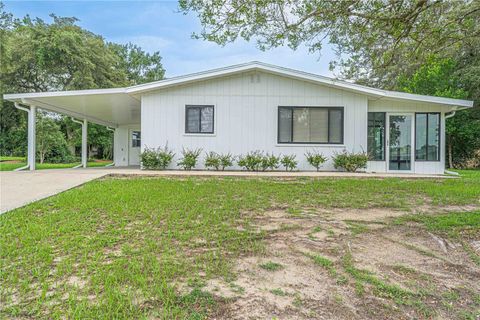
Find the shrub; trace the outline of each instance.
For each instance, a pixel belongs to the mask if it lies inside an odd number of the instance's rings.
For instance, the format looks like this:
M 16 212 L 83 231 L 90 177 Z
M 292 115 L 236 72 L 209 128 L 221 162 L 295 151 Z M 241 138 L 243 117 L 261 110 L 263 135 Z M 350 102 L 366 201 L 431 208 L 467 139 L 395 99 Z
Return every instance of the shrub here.
M 226 154 L 219 154 L 215 152 L 211 152 L 206 154 L 205 161 L 205 166 L 208 170 L 208 168 L 212 168 L 218 171 L 219 170 L 224 171 L 226 167 L 229 167 L 233 165 L 233 158 L 234 158 L 230 153 Z
M 204 161 L 204 164 L 207 169 L 212 168 L 218 171 L 220 168 L 221 162 L 220 155 L 212 151 L 213 152 L 207 153 L 207 154 Z
M 353 153 L 355 152 L 350 153 L 346 151 L 342 153 L 336 154 L 333 158 L 333 163 L 335 168 L 337 169 L 341 168 L 349 172 L 354 172 L 361 168 L 366 168 L 367 162 L 369 159 L 368 154 L 364 153 L 365 152 L 359 153 Z
M 140 155 L 141 162 L 143 168 L 150 169 L 164 169 L 169 166 L 175 154 L 174 152 L 168 149 L 168 145 L 163 148 L 159 148 L 155 149 L 146 147 Z
M 262 152 L 258 151 L 254 151 L 246 154 L 245 156 L 241 155 L 238 158 L 237 164 L 241 167 L 242 167 L 248 171 L 259 171 L 262 162 L 263 156 Z
M 286 171 L 291 171 L 296 168 L 298 163 L 296 160 L 296 156 L 294 155 L 286 155 L 282 157 L 281 162 L 283 166 L 284 166 Z
M 177 164 L 177 165 L 181 167 L 185 170 L 190 170 L 195 167 L 198 158 L 201 152 L 201 149 L 196 149 L 192 150 L 186 149 L 182 149 L 182 156 L 183 156 Z
M 274 170 L 278 168 L 280 164 L 280 157 L 278 157 L 272 154 L 270 155 L 267 153 L 266 155 L 262 155 L 260 166 L 262 170 L 262 171 L 266 171 L 267 169 Z
M 226 169 L 225 168 L 233 166 L 234 157 L 232 154 L 228 153 L 226 154 L 221 154 L 220 157 L 220 166 L 222 171 Z
M 316 168 L 317 171 L 319 171 L 319 169 L 324 162 L 326 162 L 327 158 L 317 151 L 307 151 L 305 154 L 305 156 L 309 164 Z

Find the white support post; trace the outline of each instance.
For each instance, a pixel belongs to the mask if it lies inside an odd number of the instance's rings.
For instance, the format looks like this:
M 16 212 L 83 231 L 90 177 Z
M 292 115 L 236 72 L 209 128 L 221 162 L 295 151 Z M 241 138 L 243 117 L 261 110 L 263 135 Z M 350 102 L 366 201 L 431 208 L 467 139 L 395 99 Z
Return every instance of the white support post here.
M 87 129 L 88 124 L 86 119 L 83 120 L 82 129 L 82 167 L 85 168 L 87 167 L 88 155 L 87 135 L 88 132 Z
M 81 164 L 73 168 L 75 168 L 81 167 L 86 168 L 87 166 L 88 157 L 87 134 L 88 124 L 86 119 L 83 120 L 83 122 L 76 119 L 72 117 L 72 121 L 76 123 L 81 124 L 82 128 L 82 135 L 81 140 L 82 138 L 81 153 Z
M 36 106 L 31 105 L 33 106 L 30 106 L 30 111 L 28 115 L 28 163 L 30 171 L 31 171 L 35 170 L 36 160 Z
M 23 167 L 15 169 L 14 171 L 18 171 L 23 170 L 28 168 L 33 171 L 35 168 L 35 161 L 36 157 L 35 153 L 36 149 L 35 150 L 36 144 L 36 106 L 30 106 L 30 108 L 21 107 L 19 103 L 15 103 L 15 107 L 20 110 L 27 112 L 28 116 L 28 132 L 27 136 L 28 140 L 27 155 L 27 165 Z

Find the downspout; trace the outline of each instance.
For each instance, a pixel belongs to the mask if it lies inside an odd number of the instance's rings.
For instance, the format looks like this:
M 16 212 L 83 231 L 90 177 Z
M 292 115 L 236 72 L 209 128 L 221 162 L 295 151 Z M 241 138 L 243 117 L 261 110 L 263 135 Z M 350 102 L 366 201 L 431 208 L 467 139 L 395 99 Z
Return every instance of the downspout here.
M 453 175 L 455 176 L 459 176 L 459 173 L 457 172 L 452 171 L 444 169 L 446 170 L 443 171 L 447 174 Z M 454 116 L 456 112 L 456 110 L 455 110 L 450 113 L 451 114 L 445 115 L 445 120 Z
M 16 102 L 14 104 L 17 109 L 27 112 L 28 116 L 30 113 L 30 109 L 20 106 L 20 104 Z M 27 165 L 19 168 L 14 169 L 14 171 L 19 171 L 24 170 L 30 167 L 30 166 L 28 162 L 28 149 L 27 152 Z
M 71 117 L 71 119 L 72 121 L 81 125 L 82 125 L 82 129 L 83 127 L 83 122 L 75 119 L 76 118 Z M 83 162 L 81 161 L 82 162 L 78 165 L 73 167 L 73 169 L 79 168 L 83 166 Z
M 112 163 L 109 164 L 104 167 L 110 167 L 115 165 L 114 158 L 115 160 L 114 156 L 114 152 L 112 152 L 112 156 L 113 160 Z M 115 128 L 112 128 L 107 126 L 106 129 L 110 131 L 115 132 Z M 114 145 L 112 145 L 112 149 L 114 150 Z M 115 143 L 115 139 L 114 137 L 114 141 Z

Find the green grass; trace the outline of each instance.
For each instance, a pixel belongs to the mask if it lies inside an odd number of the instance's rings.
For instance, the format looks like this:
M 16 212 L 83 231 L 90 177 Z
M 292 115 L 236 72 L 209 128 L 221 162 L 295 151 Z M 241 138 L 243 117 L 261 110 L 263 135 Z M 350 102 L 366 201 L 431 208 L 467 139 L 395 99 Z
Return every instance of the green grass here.
M 0 162 L 5 161 L 23 161 L 21 162 L 25 161 L 25 157 L 13 156 L 0 156 Z
M 81 163 L 42 163 L 44 164 L 37 163 L 36 165 L 36 169 L 38 170 L 49 169 L 59 169 L 72 168 L 80 164 Z M 12 171 L 18 168 L 25 166 L 26 164 L 25 162 L 17 163 L 4 163 L 0 162 L 0 171 Z M 87 163 L 87 167 L 103 167 L 110 163 L 106 162 L 88 161 L 90 162 Z
M 335 276 L 337 273 L 334 267 L 334 263 L 329 259 L 320 255 L 316 254 L 307 254 L 307 256 L 311 258 L 315 264 L 320 266 L 327 270 L 332 276 Z
M 283 269 L 283 265 L 281 265 L 281 264 L 269 261 L 269 262 L 264 263 L 259 265 L 262 269 L 264 269 L 268 271 L 277 271 Z
M 230 282 L 235 279 L 234 264 L 237 256 L 264 253 L 263 239 L 265 235 L 252 225 L 255 214 L 273 208 L 290 208 L 294 211 L 307 208 L 366 208 L 385 207 L 409 210 L 420 203 L 477 204 L 480 197 L 480 179 L 474 177 L 477 172 L 467 172 L 465 179 L 427 180 L 376 179 L 301 179 L 168 178 L 100 179 L 0 216 L 0 318 L 165 318 L 206 318 L 215 304 L 215 298 L 198 287 L 180 290 L 182 284 L 193 278 L 204 280 L 214 277 L 221 277 Z M 384 296 L 401 298 L 410 293 L 397 286 L 391 285 L 364 270 L 357 269 L 348 258 L 342 265 L 348 275 L 357 281 L 360 289 L 368 285 Z M 422 220 L 425 226 L 439 227 L 446 223 L 458 226 L 461 222 L 444 218 L 441 223 L 430 220 Z M 324 259 L 315 259 L 323 267 L 334 267 Z M 266 264 L 267 271 L 279 267 L 272 261 Z

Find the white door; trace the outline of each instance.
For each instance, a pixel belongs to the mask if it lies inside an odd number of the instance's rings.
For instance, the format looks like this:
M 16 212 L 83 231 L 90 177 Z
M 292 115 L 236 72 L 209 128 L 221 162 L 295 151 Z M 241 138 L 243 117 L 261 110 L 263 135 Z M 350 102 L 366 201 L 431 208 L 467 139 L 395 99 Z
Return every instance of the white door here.
M 401 172 L 406 173 L 413 172 L 414 158 L 414 115 L 405 113 L 389 113 L 387 116 L 387 126 L 388 130 L 387 135 L 387 150 L 386 157 L 387 171 L 394 172 Z
M 141 131 L 139 130 L 129 130 L 129 165 L 140 165 L 140 159 L 141 139 Z

